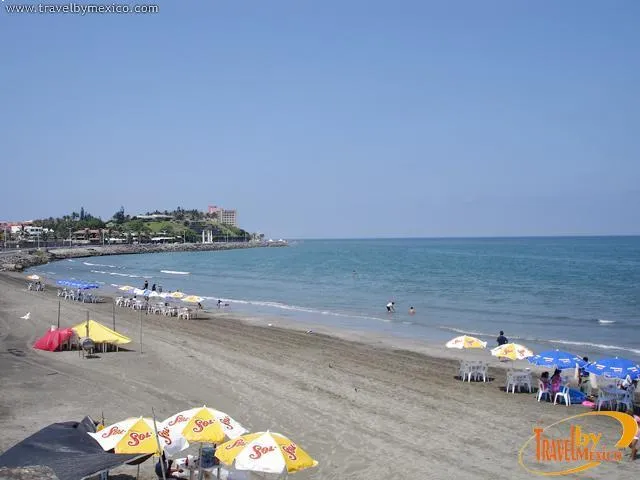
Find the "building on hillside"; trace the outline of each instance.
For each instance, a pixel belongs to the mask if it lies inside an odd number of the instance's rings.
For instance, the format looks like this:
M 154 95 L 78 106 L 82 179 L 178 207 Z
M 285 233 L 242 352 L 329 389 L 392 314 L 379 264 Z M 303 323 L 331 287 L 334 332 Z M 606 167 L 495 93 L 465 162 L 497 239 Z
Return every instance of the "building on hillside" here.
M 237 227 L 237 212 L 235 209 L 231 210 L 226 210 L 226 209 L 222 211 L 220 221 L 223 224 L 230 225 L 236 227 Z
M 209 205 L 208 208 L 207 213 L 220 223 L 237 227 L 237 209 L 226 209 L 213 205 Z
M 87 228 L 75 231 L 74 231 L 72 235 L 72 239 L 74 242 L 96 244 L 104 243 L 109 231 L 105 229 L 92 229 Z

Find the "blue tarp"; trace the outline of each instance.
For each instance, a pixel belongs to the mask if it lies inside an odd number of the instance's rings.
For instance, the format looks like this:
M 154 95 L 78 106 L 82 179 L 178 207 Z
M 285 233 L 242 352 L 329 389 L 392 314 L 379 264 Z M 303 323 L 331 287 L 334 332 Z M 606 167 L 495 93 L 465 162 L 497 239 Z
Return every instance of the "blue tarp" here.
M 39 431 L 6 451 L 0 455 L 0 467 L 6 467 L 11 468 L 38 465 L 49 466 L 60 480 L 80 480 L 106 470 L 112 469 L 126 463 L 130 464 L 148 459 L 151 455 L 122 455 L 103 451 L 102 447 L 86 432 L 95 432 L 95 426 L 92 420 L 87 417 L 81 422 L 65 422 L 53 424 Z
M 57 284 L 77 289 L 96 289 L 100 287 L 100 285 L 96 283 L 84 282 L 80 281 L 68 280 L 57 280 Z

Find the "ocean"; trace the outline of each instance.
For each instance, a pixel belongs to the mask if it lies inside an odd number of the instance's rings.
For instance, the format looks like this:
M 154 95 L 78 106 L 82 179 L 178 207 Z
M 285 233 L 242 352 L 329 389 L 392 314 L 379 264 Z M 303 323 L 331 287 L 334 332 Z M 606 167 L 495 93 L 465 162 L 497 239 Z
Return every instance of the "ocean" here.
M 145 278 L 166 290 L 176 290 L 206 297 L 205 305 L 211 309 L 219 298 L 230 303 L 232 311 L 256 316 L 285 317 L 290 321 L 369 332 L 440 344 L 462 332 L 478 336 L 493 345 L 500 329 L 511 340 L 528 346 L 535 351 L 557 348 L 591 356 L 620 356 L 640 361 L 640 237 L 576 237 L 538 238 L 313 240 L 293 241 L 285 248 L 263 248 L 210 252 L 166 253 L 99 257 L 61 261 L 30 269 L 52 280 L 73 279 L 101 282 L 109 290 L 111 284 L 142 287 Z M 396 303 L 396 312 L 388 315 L 385 306 L 390 300 Z M 407 314 L 412 305 L 416 315 Z

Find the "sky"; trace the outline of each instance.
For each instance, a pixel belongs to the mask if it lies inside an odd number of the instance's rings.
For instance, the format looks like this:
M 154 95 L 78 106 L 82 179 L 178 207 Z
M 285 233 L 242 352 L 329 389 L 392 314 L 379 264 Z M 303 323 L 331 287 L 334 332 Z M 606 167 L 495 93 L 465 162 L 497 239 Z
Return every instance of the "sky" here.
M 197 0 L 160 2 L 158 14 L 8 14 L 7 6 L 35 0 L 4 0 L 0 6 L 0 151 L 2 178 L 0 220 L 21 220 L 63 215 L 81 209 L 108 219 L 122 206 L 131 214 L 181 207 L 203 209 L 211 204 L 237 209 L 240 226 L 278 238 L 306 238 L 640 234 L 640 2 L 577 0 L 557 2 L 386 0 Z

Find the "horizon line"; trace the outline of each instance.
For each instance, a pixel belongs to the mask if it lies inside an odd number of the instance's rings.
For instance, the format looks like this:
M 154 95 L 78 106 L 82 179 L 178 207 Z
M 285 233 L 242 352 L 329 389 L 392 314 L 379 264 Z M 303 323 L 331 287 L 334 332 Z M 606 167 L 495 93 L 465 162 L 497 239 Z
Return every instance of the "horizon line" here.
M 554 235 L 498 235 L 462 236 L 401 236 L 395 237 L 391 236 L 365 237 L 286 237 L 287 240 L 412 240 L 443 240 L 484 239 L 529 239 L 536 238 L 538 239 L 549 238 L 547 239 L 556 238 L 635 238 L 640 237 L 640 234 L 556 234 Z

